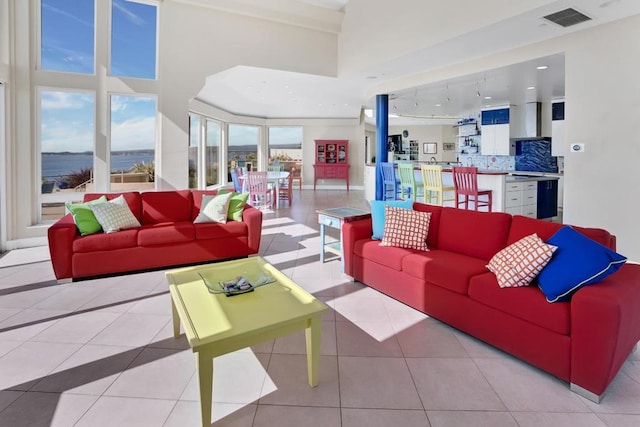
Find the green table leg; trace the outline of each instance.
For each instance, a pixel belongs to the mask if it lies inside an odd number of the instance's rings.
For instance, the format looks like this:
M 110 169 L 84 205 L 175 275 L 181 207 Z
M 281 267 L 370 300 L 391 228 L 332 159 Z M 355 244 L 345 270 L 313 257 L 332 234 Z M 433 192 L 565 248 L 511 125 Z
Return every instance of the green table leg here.
M 178 338 L 180 335 L 180 320 L 178 312 L 176 308 L 176 306 L 172 297 L 171 301 L 172 307 L 172 314 L 173 330 L 174 338 Z
M 211 356 L 199 351 L 196 356 L 197 367 L 196 371 L 199 381 L 202 427 L 211 427 L 211 415 L 213 384 L 213 360 Z
M 321 325 L 321 321 L 320 317 L 314 317 L 309 320 L 309 326 L 305 329 L 306 339 L 307 362 L 308 366 L 308 380 L 311 387 L 317 386 L 318 382 L 318 378 L 320 354 Z

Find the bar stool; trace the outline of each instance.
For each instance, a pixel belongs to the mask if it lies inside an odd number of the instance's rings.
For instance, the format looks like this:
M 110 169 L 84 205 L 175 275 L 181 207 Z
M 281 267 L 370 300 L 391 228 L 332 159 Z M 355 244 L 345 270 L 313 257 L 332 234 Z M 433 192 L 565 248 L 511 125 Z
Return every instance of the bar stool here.
M 390 162 L 380 162 L 380 169 L 382 174 L 383 186 L 383 200 L 396 200 L 400 199 L 399 195 L 400 189 L 400 181 L 396 177 L 395 173 L 396 163 Z
M 401 197 L 404 198 L 405 191 L 407 191 L 409 197 L 416 201 L 418 201 L 419 196 L 424 198 L 424 186 L 422 182 L 416 182 L 413 163 L 398 163 L 398 170 L 400 178 L 400 185 Z
M 469 202 L 474 202 L 474 210 L 478 211 L 478 207 L 487 207 L 490 213 L 492 210 L 492 190 L 478 189 L 477 184 L 477 167 L 461 167 L 453 166 L 453 175 L 455 191 L 455 197 L 456 207 L 464 203 L 464 209 L 469 209 Z M 487 200 L 480 200 L 479 196 L 487 196 Z M 458 196 L 463 196 L 463 200 L 461 202 Z
M 433 204 L 443 206 L 445 201 L 454 201 L 455 194 L 445 199 L 445 193 L 455 193 L 455 186 L 444 186 L 442 178 L 442 165 L 422 165 L 421 170 L 424 187 L 424 197 L 425 203 Z

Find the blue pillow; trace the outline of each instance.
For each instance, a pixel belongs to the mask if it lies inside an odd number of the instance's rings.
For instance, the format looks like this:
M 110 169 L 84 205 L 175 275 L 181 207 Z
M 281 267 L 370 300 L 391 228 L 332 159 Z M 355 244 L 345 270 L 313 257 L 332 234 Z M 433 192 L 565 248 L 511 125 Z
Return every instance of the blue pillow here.
M 564 226 L 545 242 L 558 247 L 551 260 L 538 276 L 538 283 L 548 302 L 565 301 L 569 299 L 572 293 L 583 287 L 597 282 L 614 273 L 628 260 L 623 256 L 577 232 L 572 227 Z
M 391 200 L 387 201 L 375 200 L 370 201 L 373 234 L 372 235 L 372 239 L 377 240 L 381 240 L 383 235 L 385 219 L 385 205 L 393 207 L 398 207 L 408 209 L 413 209 L 413 199 L 408 199 L 406 200 Z

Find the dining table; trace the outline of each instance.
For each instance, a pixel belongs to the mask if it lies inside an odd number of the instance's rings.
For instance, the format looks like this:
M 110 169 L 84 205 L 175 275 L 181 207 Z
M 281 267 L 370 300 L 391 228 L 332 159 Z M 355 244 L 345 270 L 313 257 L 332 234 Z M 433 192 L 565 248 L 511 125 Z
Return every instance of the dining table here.
M 276 209 L 279 208 L 280 203 L 279 200 L 279 192 L 281 183 L 288 179 L 290 172 L 288 171 L 267 171 L 267 182 L 273 184 L 275 188 L 275 205 Z M 245 175 L 243 175 L 238 177 L 241 181 L 243 190 L 244 193 L 246 190 L 246 184 Z

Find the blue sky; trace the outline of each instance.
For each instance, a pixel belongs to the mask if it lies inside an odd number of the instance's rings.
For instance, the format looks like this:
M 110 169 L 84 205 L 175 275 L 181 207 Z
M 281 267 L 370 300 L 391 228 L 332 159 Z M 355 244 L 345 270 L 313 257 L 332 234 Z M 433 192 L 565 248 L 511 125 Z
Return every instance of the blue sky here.
M 41 69 L 52 71 L 93 74 L 95 69 L 94 2 L 87 0 L 42 0 L 42 14 Z M 155 6 L 124 0 L 112 0 L 111 63 L 110 75 L 122 77 L 155 78 L 156 70 L 156 32 L 157 10 Z M 93 151 L 95 127 L 94 121 L 95 95 L 91 92 L 69 92 L 46 89 L 41 92 L 41 137 L 42 151 Z M 155 120 L 156 98 L 125 96 L 114 94 L 111 98 L 111 118 L 112 150 L 147 149 L 155 147 Z

